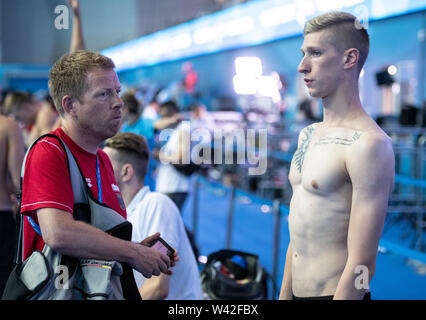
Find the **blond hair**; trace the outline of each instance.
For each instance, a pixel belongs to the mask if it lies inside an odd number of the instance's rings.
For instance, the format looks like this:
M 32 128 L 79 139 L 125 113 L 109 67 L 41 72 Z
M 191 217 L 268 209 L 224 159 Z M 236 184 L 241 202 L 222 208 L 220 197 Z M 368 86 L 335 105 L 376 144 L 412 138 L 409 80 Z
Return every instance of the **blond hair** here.
M 117 156 L 116 160 L 121 166 L 127 163 L 129 163 L 133 166 L 138 177 L 143 180 L 147 172 L 149 159 L 149 148 L 146 139 L 142 136 L 134 133 L 128 132 L 123 132 L 116 135 L 106 140 L 104 146 L 117 150 Z
M 326 29 L 330 30 L 330 34 L 329 41 L 340 53 L 350 48 L 355 48 L 359 51 L 358 70 L 360 72 L 366 61 L 369 51 L 369 36 L 366 30 L 355 16 L 346 12 L 333 11 L 333 12 L 326 13 L 313 18 L 306 22 L 303 33 L 305 36 L 311 33 Z
M 66 95 L 68 95 L 79 100 L 87 89 L 87 74 L 92 69 L 114 69 L 115 65 L 111 59 L 98 53 L 83 50 L 79 50 L 65 55 L 54 64 L 50 71 L 48 84 L 50 93 L 54 102 L 56 108 L 61 116 L 64 112 L 62 105 L 62 98 Z

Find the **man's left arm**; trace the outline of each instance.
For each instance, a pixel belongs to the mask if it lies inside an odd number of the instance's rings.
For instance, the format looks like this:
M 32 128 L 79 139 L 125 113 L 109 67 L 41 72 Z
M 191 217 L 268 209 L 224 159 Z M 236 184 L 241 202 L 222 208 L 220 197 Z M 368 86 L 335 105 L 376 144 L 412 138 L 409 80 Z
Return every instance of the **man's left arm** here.
M 335 292 L 334 299 L 362 299 L 375 272 L 376 260 L 379 242 L 382 233 L 388 205 L 389 196 L 393 189 L 395 160 L 391 141 L 388 137 L 364 135 L 352 151 L 348 151 L 348 158 L 346 162 L 346 168 L 352 183 L 352 201 L 347 241 L 348 251 L 347 262 Z

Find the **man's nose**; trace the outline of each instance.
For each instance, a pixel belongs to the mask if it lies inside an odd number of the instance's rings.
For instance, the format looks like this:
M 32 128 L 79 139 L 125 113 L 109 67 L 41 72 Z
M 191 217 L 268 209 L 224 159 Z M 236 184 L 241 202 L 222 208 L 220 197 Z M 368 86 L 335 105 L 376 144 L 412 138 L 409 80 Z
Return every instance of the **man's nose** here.
M 306 59 L 306 57 L 303 57 L 297 68 L 298 72 L 302 73 L 304 74 L 309 73 L 310 69 L 309 65 Z
M 121 109 L 124 105 L 124 103 L 122 99 L 121 98 L 119 93 L 115 93 L 115 100 L 113 106 L 115 108 L 119 108 Z

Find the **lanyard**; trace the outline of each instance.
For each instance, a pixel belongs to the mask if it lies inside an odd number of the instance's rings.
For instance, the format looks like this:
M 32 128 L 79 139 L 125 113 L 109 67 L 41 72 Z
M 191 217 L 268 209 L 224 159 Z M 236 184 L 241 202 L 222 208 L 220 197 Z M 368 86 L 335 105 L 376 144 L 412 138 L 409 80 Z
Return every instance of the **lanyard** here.
M 99 158 L 97 154 L 96 172 L 97 178 L 98 196 L 98 201 L 102 203 L 102 192 L 101 179 L 99 163 Z

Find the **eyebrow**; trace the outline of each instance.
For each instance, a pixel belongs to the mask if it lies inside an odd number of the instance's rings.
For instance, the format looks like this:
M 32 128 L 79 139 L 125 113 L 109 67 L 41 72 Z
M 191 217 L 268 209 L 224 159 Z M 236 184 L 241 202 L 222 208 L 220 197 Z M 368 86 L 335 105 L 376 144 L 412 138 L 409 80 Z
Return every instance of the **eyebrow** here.
M 305 48 L 305 50 L 309 52 L 314 51 L 321 51 L 322 49 L 322 48 L 315 46 L 309 46 Z M 300 51 L 303 53 L 304 52 L 304 48 L 302 47 L 301 49 L 300 47 Z

